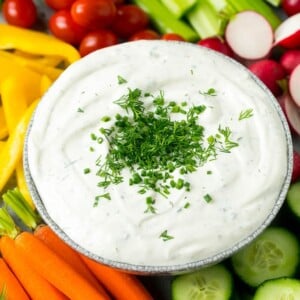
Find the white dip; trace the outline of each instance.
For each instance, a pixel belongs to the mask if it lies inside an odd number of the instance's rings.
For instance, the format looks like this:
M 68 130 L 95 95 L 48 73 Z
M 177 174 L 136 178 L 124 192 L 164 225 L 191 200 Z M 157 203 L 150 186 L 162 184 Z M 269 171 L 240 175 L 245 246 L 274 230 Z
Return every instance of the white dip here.
M 37 108 L 28 139 L 28 161 L 31 174 L 39 194 L 50 216 L 67 235 L 80 246 L 105 259 L 140 265 L 162 265 L 181 264 L 205 258 L 229 249 L 255 231 L 266 219 L 279 196 L 287 171 L 287 144 L 282 122 L 269 94 L 241 67 L 208 50 L 191 44 L 156 41 L 140 41 L 111 47 L 92 54 L 69 67 L 50 89 Z M 191 190 L 171 189 L 168 199 L 150 190 L 144 195 L 138 193 L 140 186 L 128 184 L 129 170 L 122 171 L 123 183 L 108 186 L 107 190 L 96 185 L 102 179 L 95 174 L 98 170 L 96 161 L 100 154 L 104 160 L 108 150 L 108 144 L 105 138 L 102 144 L 92 140 L 91 134 L 99 135 L 99 127 L 108 128 L 113 125 L 117 113 L 125 115 L 125 111 L 113 101 L 127 94 L 129 88 L 151 93 L 156 97 L 162 90 L 166 102 L 187 103 L 186 110 L 194 106 L 203 105 L 207 108 L 199 116 L 199 122 L 204 128 L 204 144 L 207 144 L 206 137 L 217 134 L 219 126 L 231 129 L 230 139 L 239 144 L 227 153 L 218 152 L 217 158 L 205 163 L 194 172 L 181 176 L 177 170 L 172 174 L 176 179 L 181 178 L 190 183 Z M 155 213 L 145 212 L 147 195 L 155 199 Z M 152 97 L 143 97 L 146 107 L 153 110 Z M 95 196 L 109 194 L 109 198 L 100 198 L 98 205 L 94 207 Z M 186 118 L 183 114 L 172 114 L 173 122 Z M 112 117 L 109 122 L 100 121 L 106 115 Z M 239 115 L 251 112 L 246 118 L 239 120 Z M 121 84 L 118 80 L 119 75 L 128 82 Z M 85 174 L 84 169 L 90 169 L 90 173 Z M 209 89 L 212 95 L 206 95 Z

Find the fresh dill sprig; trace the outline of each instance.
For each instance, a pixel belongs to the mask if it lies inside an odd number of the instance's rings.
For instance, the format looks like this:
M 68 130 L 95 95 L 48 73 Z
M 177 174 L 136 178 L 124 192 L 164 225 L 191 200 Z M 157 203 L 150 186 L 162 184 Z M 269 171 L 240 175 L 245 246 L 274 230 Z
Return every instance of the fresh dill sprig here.
M 239 118 L 238 119 L 239 121 L 245 119 L 249 118 L 253 116 L 253 109 L 250 108 L 250 109 L 245 110 L 240 112 Z

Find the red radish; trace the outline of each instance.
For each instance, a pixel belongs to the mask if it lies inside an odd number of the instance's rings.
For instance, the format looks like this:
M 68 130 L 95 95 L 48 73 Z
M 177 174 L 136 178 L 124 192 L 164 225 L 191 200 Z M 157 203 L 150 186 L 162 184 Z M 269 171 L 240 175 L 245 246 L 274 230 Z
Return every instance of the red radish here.
M 300 109 L 300 65 L 298 65 L 293 71 L 290 76 L 289 81 L 289 90 L 292 98 L 299 107 Z
M 288 93 L 287 93 L 280 97 L 279 102 L 281 106 L 286 117 L 288 123 L 292 132 L 298 135 L 300 135 L 300 109 L 295 103 L 291 97 Z
M 229 46 L 227 42 L 221 37 L 219 36 L 214 36 L 216 37 L 211 37 L 205 38 L 197 42 L 198 45 L 206 47 L 212 49 L 230 57 L 233 57 L 234 55 L 233 51 L 232 50 Z
M 293 154 L 293 165 L 292 176 L 291 181 L 294 182 L 298 180 L 299 178 L 300 180 L 300 154 L 298 152 L 294 151 Z
M 260 14 L 254 11 L 249 10 L 238 13 L 231 19 L 226 28 L 225 35 L 226 40 L 229 45 L 234 52 L 239 56 L 246 59 L 258 59 L 266 57 L 269 53 L 272 47 L 273 41 L 273 31 L 271 26 L 269 22 Z
M 292 16 L 283 21 L 276 29 L 275 32 L 275 41 L 274 46 L 278 45 L 287 48 L 295 48 L 300 47 L 300 13 L 297 14 Z
M 280 63 L 288 74 L 290 74 L 293 70 L 298 65 L 300 64 L 300 50 L 288 50 L 281 56 L 280 61 Z
M 278 83 L 281 80 L 285 79 L 286 75 L 284 68 L 277 62 L 274 60 L 269 59 L 266 59 L 255 62 L 248 67 L 266 86 L 270 89 L 272 93 L 276 96 L 280 95 L 282 93 L 282 89 Z
M 289 16 L 299 13 L 300 13 L 300 0 L 283 0 L 282 3 L 282 7 L 285 13 Z

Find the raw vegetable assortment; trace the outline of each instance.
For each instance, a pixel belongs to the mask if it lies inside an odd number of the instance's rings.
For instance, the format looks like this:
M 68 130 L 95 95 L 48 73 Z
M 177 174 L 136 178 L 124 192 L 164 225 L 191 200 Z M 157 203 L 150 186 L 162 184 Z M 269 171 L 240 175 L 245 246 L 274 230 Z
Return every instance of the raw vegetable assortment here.
M 26 185 L 21 159 L 25 133 L 32 113 L 42 95 L 68 65 L 95 50 L 122 42 L 143 39 L 160 39 L 192 42 L 216 50 L 241 62 L 260 78 L 277 98 L 285 114 L 294 137 L 295 144 L 292 183 L 283 208 L 272 226 L 248 246 L 223 263 L 206 269 L 172 278 L 171 291 L 172 299 L 228 299 L 232 297 L 238 299 L 280 299 L 287 297 L 286 290 L 295 299 L 300 298 L 299 253 L 299 234 L 300 202 L 300 156 L 299 152 L 300 117 L 300 0 L 221 0 L 135 0 L 131 1 L 115 0 L 44 0 L 50 11 L 46 29 L 49 33 L 39 32 L 41 22 L 37 2 L 30 0 L 4 0 L 2 4 L 2 16 L 8 24 L 0 24 L 0 93 L 1 97 L 0 114 L 0 189 L 4 203 L 0 211 L 1 254 L 0 265 L 1 299 L 42 299 L 46 292 L 53 299 L 109 299 L 113 297 L 120 299 L 152 299 L 150 295 L 137 278 L 94 262 L 80 255 L 59 239 L 47 225 L 39 225 L 42 221 L 36 212 Z M 28 231 L 21 233 L 10 214 L 12 210 L 19 218 Z M 18 189 L 8 190 L 8 186 L 16 185 Z M 278 9 L 283 9 L 283 15 L 278 16 Z

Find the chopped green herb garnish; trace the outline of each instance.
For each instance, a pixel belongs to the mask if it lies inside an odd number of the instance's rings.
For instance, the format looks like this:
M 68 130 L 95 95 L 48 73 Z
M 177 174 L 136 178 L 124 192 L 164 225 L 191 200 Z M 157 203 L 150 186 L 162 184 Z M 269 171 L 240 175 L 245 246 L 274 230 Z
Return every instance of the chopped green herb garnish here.
M 83 113 L 85 111 L 83 109 L 79 107 L 77 110 L 77 112 Z
M 90 134 L 91 139 L 95 141 L 96 139 L 97 141 L 97 136 L 93 133 Z
M 190 207 L 190 203 L 188 201 L 186 204 L 185 202 L 184 208 L 186 209 Z
M 169 235 L 167 230 L 166 230 L 162 232 L 159 237 L 162 238 L 163 241 L 167 241 L 173 239 L 174 239 L 174 237 L 170 235 Z
M 90 152 L 94 152 L 96 150 L 92 147 L 89 147 Z
M 83 170 L 84 174 L 89 174 L 91 172 L 90 168 L 86 168 Z
M 95 197 L 94 207 L 98 205 L 100 199 L 103 198 L 109 200 L 111 200 L 110 194 L 108 193 L 104 193 L 106 194 L 99 195 Z
M 101 121 L 106 122 L 110 121 L 112 119 L 108 116 L 103 116 L 101 120 Z
M 209 203 L 213 200 L 211 196 L 208 194 L 207 194 L 203 196 L 204 200 L 208 203 Z
M 244 111 L 241 111 L 241 112 L 238 119 L 239 121 L 244 119 L 249 118 L 253 116 L 253 109 L 248 109 Z
M 118 84 L 123 84 L 127 83 L 127 80 L 122 77 L 123 76 L 118 75 L 117 77 L 118 81 Z
M 148 212 L 152 213 L 156 213 L 156 210 L 154 206 L 153 205 L 155 204 L 155 200 L 151 197 L 147 197 L 146 200 L 147 209 L 143 212 L 145 213 L 149 213 Z
M 212 173 L 213 172 L 209 170 L 205 173 L 208 175 L 211 175 Z
M 216 96 L 217 94 L 216 90 L 213 88 L 209 88 L 207 91 L 203 92 L 200 91 L 199 93 L 203 95 L 212 96 Z

